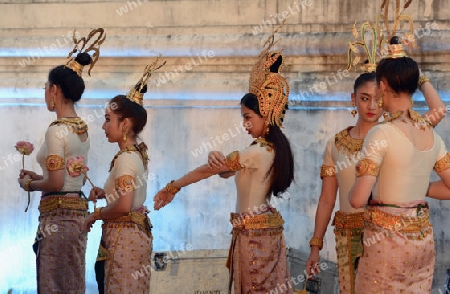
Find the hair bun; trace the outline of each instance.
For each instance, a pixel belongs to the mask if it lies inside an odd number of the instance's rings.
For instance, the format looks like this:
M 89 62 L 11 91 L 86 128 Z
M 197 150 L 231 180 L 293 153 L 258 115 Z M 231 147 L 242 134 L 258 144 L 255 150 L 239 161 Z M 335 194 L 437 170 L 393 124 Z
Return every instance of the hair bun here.
M 92 60 L 91 56 L 87 53 L 83 52 L 79 53 L 78 53 L 75 59 L 75 61 L 76 61 L 83 66 L 89 65 L 92 61 Z
M 402 43 L 401 39 L 397 36 L 393 36 L 390 41 L 390 45 L 398 44 L 402 44 Z
M 282 63 L 282 55 L 279 55 L 276 61 L 272 64 L 270 68 L 270 72 L 274 73 L 278 73 L 279 71 L 279 69 Z M 274 52 L 273 56 L 275 54 Z
M 140 92 L 138 93 L 145 94 L 147 91 L 147 84 L 143 84 L 145 85 L 141 88 L 143 89 L 140 89 L 141 85 L 141 83 L 139 83 L 139 84 L 135 86 L 135 90 L 138 91 Z

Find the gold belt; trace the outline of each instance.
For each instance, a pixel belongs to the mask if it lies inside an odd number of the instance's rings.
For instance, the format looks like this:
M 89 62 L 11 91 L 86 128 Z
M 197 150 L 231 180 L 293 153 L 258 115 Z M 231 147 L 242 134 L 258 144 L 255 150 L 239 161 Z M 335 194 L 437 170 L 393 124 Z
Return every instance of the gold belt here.
M 40 201 L 39 210 L 42 214 L 43 213 L 49 212 L 58 208 L 86 211 L 88 210 L 88 202 L 84 199 L 79 198 L 63 197 L 55 196 L 47 197 Z
M 429 217 L 429 210 L 422 210 L 419 216 L 400 216 L 391 214 L 380 210 L 374 207 L 368 206 L 365 212 L 364 217 L 367 222 L 371 223 L 388 230 L 392 230 L 404 232 L 421 232 L 425 228 L 430 226 Z
M 118 226 L 122 227 L 123 226 L 127 223 L 132 223 L 137 224 L 140 229 L 147 233 L 148 236 L 151 237 L 151 230 L 152 226 L 149 219 L 147 215 L 145 214 L 134 211 L 133 211 L 126 215 L 118 218 L 112 219 L 104 220 L 104 225 L 109 226 L 117 227 Z
M 133 211 L 126 215 L 118 218 L 112 219 L 104 220 L 105 223 L 114 222 L 131 222 L 135 223 L 144 227 L 146 226 L 146 221 L 147 217 L 148 216 L 138 212 Z
M 354 229 L 363 228 L 364 226 L 364 217 L 365 213 L 363 212 L 350 213 L 346 213 L 339 211 L 338 210 L 335 214 L 334 222 L 333 222 L 336 228 L 343 229 Z
M 248 215 L 244 217 L 238 213 L 231 213 L 230 221 L 234 228 L 239 229 L 245 229 L 250 230 L 257 229 L 278 228 L 283 227 L 284 221 L 281 215 L 277 210 L 273 212 L 250 216 Z

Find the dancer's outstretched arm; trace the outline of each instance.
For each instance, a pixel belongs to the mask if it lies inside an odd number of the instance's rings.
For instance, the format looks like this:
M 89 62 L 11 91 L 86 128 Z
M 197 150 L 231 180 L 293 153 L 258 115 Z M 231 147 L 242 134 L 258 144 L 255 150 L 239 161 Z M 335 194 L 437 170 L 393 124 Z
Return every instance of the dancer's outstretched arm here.
M 211 168 L 207 163 L 189 172 L 182 177 L 176 180 L 171 182 L 164 188 L 159 191 L 154 197 L 154 209 L 158 210 L 166 205 L 172 201 L 176 193 L 182 188 L 193 183 L 197 182 L 210 177 L 214 175 L 233 171 L 225 164 L 219 167 L 215 167 Z

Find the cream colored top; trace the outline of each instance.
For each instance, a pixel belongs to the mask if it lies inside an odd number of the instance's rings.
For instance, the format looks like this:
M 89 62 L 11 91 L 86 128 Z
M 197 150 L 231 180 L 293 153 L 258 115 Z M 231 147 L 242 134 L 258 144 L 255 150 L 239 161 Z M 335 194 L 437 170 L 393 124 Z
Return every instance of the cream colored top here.
M 440 136 L 433 131 L 434 135 L 434 143 L 432 148 L 424 151 L 417 150 L 407 136 L 392 123 L 383 123 L 371 129 L 367 135 L 363 146 L 369 151 L 363 156 L 381 166 L 377 179 L 372 191 L 373 200 L 378 200 L 385 203 L 394 204 L 406 203 L 411 201 L 424 199 L 429 185 L 430 175 L 434 167 L 435 163 L 446 155 L 447 151 L 444 143 Z
M 129 189 L 134 190 L 132 210 L 135 210 L 143 206 L 146 199 L 147 189 L 147 171 L 144 167 L 143 161 L 139 151 L 128 151 L 119 155 L 115 160 L 114 165 L 104 186 L 104 189 L 108 205 L 118 199 L 121 195 L 121 191 Z
M 59 169 L 64 169 L 64 185 L 61 191 L 80 191 L 83 186 L 84 177 L 83 173 L 79 176 L 75 177 L 70 176 L 67 171 L 66 164 L 68 159 L 78 156 L 83 156 L 85 161 L 85 165 L 88 166 L 88 154 L 90 147 L 90 141 L 89 136 L 83 143 L 77 134 L 71 131 L 71 128 L 63 124 L 59 124 L 57 125 L 53 125 L 48 128 L 45 135 L 45 140 L 37 154 L 36 158 L 43 171 L 44 178 L 48 178 L 49 172 L 46 165 L 47 156 L 54 155 L 61 157 L 64 166 Z M 45 191 L 48 192 L 55 192 L 53 191 Z
M 265 142 L 257 142 L 238 152 L 238 156 L 240 168 L 236 173 L 235 177 L 235 181 L 237 189 L 237 195 L 236 212 L 240 213 L 245 212 L 258 213 L 267 206 L 267 201 L 270 197 L 270 186 L 272 173 L 266 177 L 266 175 L 272 166 L 275 154 L 274 149 Z
M 355 167 L 361 155 L 361 151 L 353 151 L 341 145 L 337 142 L 338 134 L 342 135 L 348 143 L 361 146 L 364 140 L 355 139 L 351 138 L 348 132 L 352 127 L 346 128 L 348 129 L 343 130 L 328 140 L 323 157 L 323 166 L 330 167 L 334 167 L 336 179 L 338 183 L 339 207 L 340 211 L 348 213 L 354 213 L 363 211 L 363 208 L 356 209 L 351 206 L 348 199 L 348 195 L 356 179 L 355 172 Z

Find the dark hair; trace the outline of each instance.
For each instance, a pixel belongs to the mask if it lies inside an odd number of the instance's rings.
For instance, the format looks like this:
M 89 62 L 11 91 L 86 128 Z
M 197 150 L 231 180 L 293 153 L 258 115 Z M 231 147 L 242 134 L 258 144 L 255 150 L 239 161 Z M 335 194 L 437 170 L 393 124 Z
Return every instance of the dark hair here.
M 294 178 L 294 161 L 289 141 L 277 125 L 269 125 L 269 132 L 265 138 L 268 142 L 274 143 L 275 155 L 274 161 L 269 171 L 267 172 L 266 177 L 269 176 L 271 171 L 273 170 L 273 176 L 270 187 L 272 194 L 278 197 L 281 197 L 280 192 L 284 192 L 290 185 Z M 257 97 L 253 94 L 247 92 L 241 100 L 240 104 L 252 110 L 257 114 L 262 117 L 259 108 L 259 103 Z
M 120 116 L 119 120 L 121 121 L 125 118 L 129 118 L 132 122 L 132 128 L 133 132 L 137 135 L 142 131 L 147 122 L 147 113 L 144 107 L 130 100 L 124 95 L 118 95 L 111 99 L 109 103 L 111 108 L 114 113 Z M 146 84 L 140 92 L 143 94 L 148 90 Z M 135 87 L 138 89 L 138 86 Z
M 398 58 L 386 58 L 381 60 L 377 66 L 376 71 L 376 80 L 378 85 L 383 78 L 387 80 L 387 82 L 394 92 L 399 93 L 406 93 L 413 94 L 416 90 L 418 85 L 419 73 L 419 69 L 417 63 L 412 59 L 408 57 L 400 57 Z M 400 40 L 397 36 L 393 36 L 389 44 L 401 44 Z
M 61 89 L 65 98 L 70 100 L 75 103 L 79 101 L 85 89 L 85 85 L 83 79 L 77 75 L 77 73 L 64 65 L 61 65 L 54 68 L 49 72 L 48 81 L 53 85 L 58 85 Z M 89 65 L 92 60 L 88 53 L 79 53 L 75 59 L 77 62 L 83 66 Z
M 355 80 L 354 85 L 354 92 L 356 95 L 356 91 L 363 85 L 368 82 L 374 82 L 376 81 L 376 77 L 375 72 L 370 72 L 368 73 L 363 73 Z

